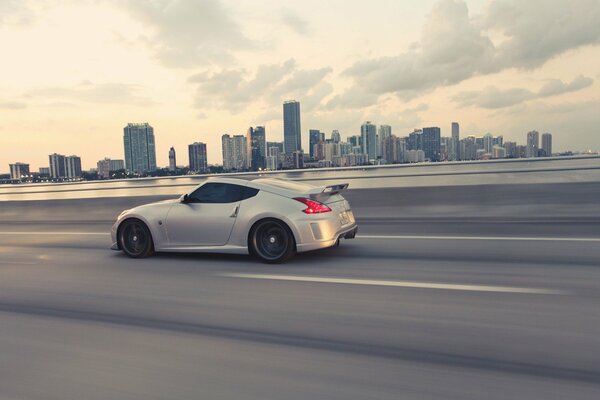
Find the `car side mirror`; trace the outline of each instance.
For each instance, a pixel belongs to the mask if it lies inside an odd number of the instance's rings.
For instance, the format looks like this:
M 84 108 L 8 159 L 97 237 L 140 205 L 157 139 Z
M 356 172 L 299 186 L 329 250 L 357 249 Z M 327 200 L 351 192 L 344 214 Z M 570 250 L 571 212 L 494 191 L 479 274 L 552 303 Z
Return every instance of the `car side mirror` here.
M 184 194 L 181 198 L 181 202 L 184 203 L 188 203 L 189 201 L 189 196 L 188 194 Z

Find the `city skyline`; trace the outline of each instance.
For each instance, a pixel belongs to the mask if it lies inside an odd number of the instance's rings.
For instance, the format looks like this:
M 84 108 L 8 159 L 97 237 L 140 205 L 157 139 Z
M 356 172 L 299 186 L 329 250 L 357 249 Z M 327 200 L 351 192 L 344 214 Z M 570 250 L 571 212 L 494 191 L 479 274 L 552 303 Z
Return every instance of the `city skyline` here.
M 282 101 L 294 98 L 302 102 L 302 148 L 308 149 L 308 129 L 337 130 L 345 137 L 361 134 L 357 129 L 363 121 L 390 125 L 395 132 L 409 132 L 416 127 L 440 126 L 442 136 L 449 136 L 448 121 L 462 121 L 462 136 L 490 133 L 514 142 L 531 129 L 556 133 L 554 151 L 599 149 L 600 115 L 595 111 L 599 102 L 600 35 L 596 26 L 600 13 L 599 3 L 585 0 L 571 2 L 450 1 L 343 3 L 345 18 L 336 18 L 341 2 L 318 3 L 320 13 L 311 12 L 318 4 L 311 1 L 293 4 L 265 1 L 242 4 L 228 0 L 214 0 L 143 3 L 31 1 L 3 3 L 0 42 L 3 48 L 3 75 L 0 79 L 0 149 L 0 172 L 6 173 L 8 164 L 26 160 L 34 167 L 43 166 L 49 153 L 82 154 L 85 170 L 104 157 L 123 158 L 118 140 L 124 121 L 150 121 L 157 132 L 157 165 L 167 165 L 169 146 L 184 152 L 187 144 L 202 140 L 210 148 L 219 148 L 222 134 L 244 134 L 248 126 L 265 126 L 270 140 L 283 141 Z M 219 152 L 209 151 L 209 164 L 220 162 Z M 249 27 L 259 22 L 270 26 L 267 33 Z M 376 27 L 366 27 L 362 22 L 365 18 L 379 21 Z M 551 23 L 561 18 L 560 30 Z M 542 16 L 548 23 L 535 23 Z

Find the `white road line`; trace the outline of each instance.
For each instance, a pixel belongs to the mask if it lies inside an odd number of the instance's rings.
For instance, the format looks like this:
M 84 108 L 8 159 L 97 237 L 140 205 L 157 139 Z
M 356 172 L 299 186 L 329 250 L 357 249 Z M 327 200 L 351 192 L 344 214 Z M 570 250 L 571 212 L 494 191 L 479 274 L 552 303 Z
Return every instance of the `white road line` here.
M 110 233 L 104 232 L 63 232 L 59 231 L 55 232 L 38 232 L 40 231 L 31 232 L 17 231 L 11 232 L 1 231 L 0 235 L 110 235 Z
M 356 239 L 368 239 L 411 240 L 454 240 L 493 241 L 538 241 L 561 242 L 600 242 L 600 238 L 578 238 L 544 237 L 522 237 L 500 236 L 435 236 L 413 235 L 357 235 Z M 48 232 L 32 231 L 0 231 L 0 235 L 95 235 L 102 236 L 111 234 L 107 232 L 83 232 L 61 231 Z
M 6 264 L 11 265 L 9 264 L 20 265 L 37 265 L 37 263 L 35 262 L 17 261 L 0 261 L 0 264 Z
M 600 238 L 571 238 L 549 237 L 522 237 L 500 236 L 427 236 L 405 235 L 357 235 L 356 239 L 381 239 L 404 240 L 477 240 L 481 241 L 485 240 L 492 241 L 546 241 L 579 242 L 600 242 Z
M 447 290 L 464 291 L 487 292 L 508 293 L 531 294 L 558 295 L 564 295 L 568 292 L 557 290 L 520 287 L 494 286 L 482 285 L 452 284 L 423 282 L 378 280 L 360 279 L 334 278 L 307 276 L 297 276 L 277 275 L 255 274 L 231 273 L 219 274 L 224 277 L 235 278 L 286 281 L 324 283 L 341 284 L 362 285 L 413 288 Z

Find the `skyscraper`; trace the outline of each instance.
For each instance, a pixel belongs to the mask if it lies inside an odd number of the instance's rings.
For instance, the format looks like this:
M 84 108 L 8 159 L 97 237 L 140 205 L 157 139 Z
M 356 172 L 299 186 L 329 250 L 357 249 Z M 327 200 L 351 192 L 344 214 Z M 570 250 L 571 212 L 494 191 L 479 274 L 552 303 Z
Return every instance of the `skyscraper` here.
M 451 137 L 449 153 L 449 161 L 456 161 L 461 159 L 460 150 L 460 132 L 459 123 L 455 122 L 452 122 L 451 127 Z
M 331 136 L 331 141 L 334 143 L 340 143 L 341 141 L 341 136 L 338 130 L 333 130 Z
M 423 131 L 420 129 L 414 129 L 414 131 L 409 134 L 408 138 L 407 147 L 408 145 L 408 150 L 422 150 L 423 148 L 423 136 L 422 138 Z
M 422 137 L 423 145 L 423 150 L 425 154 L 425 158 L 431 161 L 440 161 L 440 151 L 441 135 L 441 131 L 439 127 L 428 127 L 423 129 Z
M 56 153 L 49 155 L 49 159 L 50 177 L 54 179 L 59 179 L 66 178 L 66 167 L 65 156 L 60 154 Z
M 265 126 L 258 126 L 254 128 L 250 127 L 247 132 L 248 157 L 250 170 L 257 171 L 266 168 L 266 141 Z
M 542 149 L 544 152 L 544 156 L 548 157 L 552 156 L 552 135 L 549 133 L 545 133 L 541 135 Z
M 148 123 L 134 124 L 136 123 L 128 123 L 124 130 L 124 148 L 126 168 L 127 172 L 132 172 L 140 174 L 151 172 L 156 170 L 156 163 L 155 140 L 153 129 Z
M 362 145 L 363 153 L 367 155 L 369 161 L 377 159 L 378 152 L 377 145 L 377 140 L 376 125 L 372 124 L 371 121 L 367 121 L 361 125 L 361 129 Z
M 534 130 L 527 133 L 526 158 L 531 158 L 536 157 L 538 156 L 539 142 L 539 134 L 538 132 Z
M 25 163 L 17 162 L 13 164 L 9 164 L 11 180 L 17 180 L 30 175 L 30 171 L 29 164 Z
M 189 166 L 190 171 L 199 172 L 205 172 L 207 169 L 207 153 L 206 144 L 201 142 L 195 142 L 195 143 L 188 145 Z
M 82 174 L 81 159 L 79 156 L 72 155 L 65 157 L 66 175 L 67 178 L 80 178 Z
M 284 102 L 283 107 L 284 135 L 284 139 L 285 153 L 291 154 L 295 151 L 299 151 L 302 147 L 301 142 L 301 126 L 300 107 L 300 103 L 294 100 Z
M 248 167 L 248 153 L 247 140 L 244 135 L 237 135 L 231 136 L 225 133 L 222 137 L 222 143 L 223 165 L 224 170 L 229 171 L 233 170 L 240 171 L 246 170 Z
M 392 130 L 390 125 L 380 125 L 379 129 L 378 142 L 378 154 L 381 158 L 386 159 L 385 156 L 385 149 L 386 139 L 392 135 Z
M 176 171 L 176 153 L 174 147 L 171 147 L 168 154 L 169 158 L 169 171 Z
M 315 145 L 322 141 L 322 134 L 319 130 L 311 129 L 309 131 L 309 154 L 310 160 L 315 160 L 315 156 L 314 151 Z

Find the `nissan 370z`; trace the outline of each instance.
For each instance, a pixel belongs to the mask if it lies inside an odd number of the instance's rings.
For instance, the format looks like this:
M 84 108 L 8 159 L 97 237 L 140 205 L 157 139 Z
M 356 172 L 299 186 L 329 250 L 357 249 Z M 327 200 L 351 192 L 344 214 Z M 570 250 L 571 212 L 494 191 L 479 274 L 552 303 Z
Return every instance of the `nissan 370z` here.
M 229 178 L 211 178 L 181 198 L 139 206 L 122 212 L 113 226 L 111 233 L 114 250 L 121 250 L 127 255 L 134 258 L 148 257 L 155 252 L 215 252 L 253 255 L 268 263 L 283 263 L 298 253 L 335 246 L 341 238 L 350 239 L 356 237 L 357 227 L 349 202 L 340 194 L 349 184 L 340 184 L 320 187 L 277 179 L 264 178 L 252 180 Z

